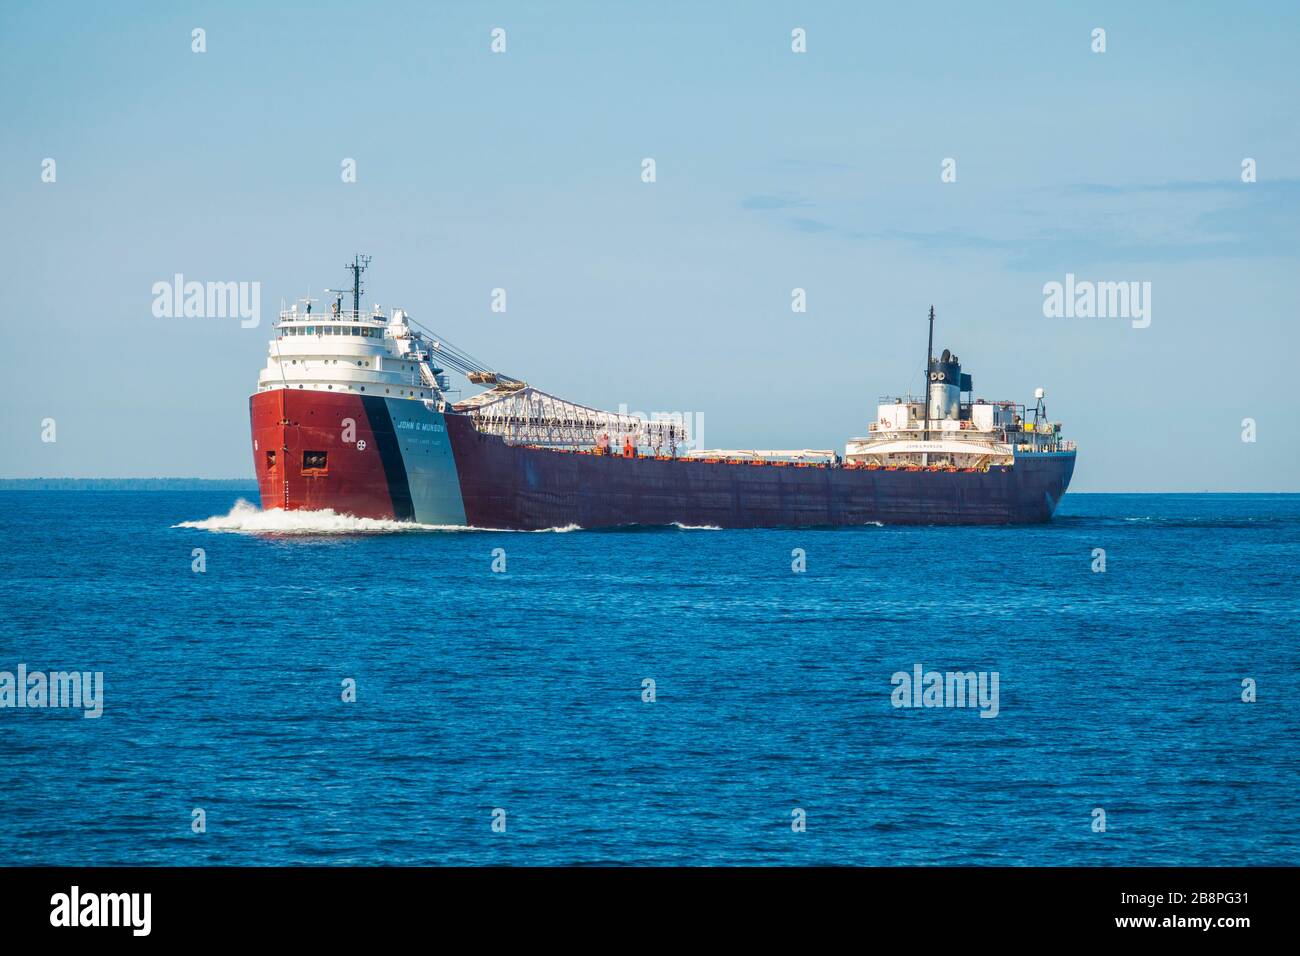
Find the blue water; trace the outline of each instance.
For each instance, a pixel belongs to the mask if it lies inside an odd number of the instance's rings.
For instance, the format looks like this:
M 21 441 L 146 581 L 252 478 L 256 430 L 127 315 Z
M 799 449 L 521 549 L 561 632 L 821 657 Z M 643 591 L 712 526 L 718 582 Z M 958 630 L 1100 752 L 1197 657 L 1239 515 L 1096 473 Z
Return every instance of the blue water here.
M 104 716 L 54 709 L 0 709 L 0 863 L 85 864 L 1300 864 L 1300 712 L 1296 707 L 1300 496 L 1068 496 L 1051 526 L 1005 529 L 886 528 L 750 531 L 680 530 L 524 533 L 459 532 L 261 535 L 172 527 L 182 521 L 228 514 L 236 496 L 225 492 L 0 492 L 0 669 L 104 671 Z M 890 676 L 920 663 L 933 670 L 998 671 L 1001 711 L 991 720 L 972 708 L 893 708 Z M 792 573 L 792 548 L 806 550 L 807 572 Z M 191 832 L 192 809 L 206 811 L 206 833 Z M 341 701 L 343 679 L 357 680 L 357 701 Z M 192 572 L 192 548 L 206 550 L 206 572 Z M 1241 701 L 1245 677 L 1257 681 L 1258 701 Z M 492 572 L 493 548 L 506 549 L 506 572 Z M 1106 549 L 1106 572 L 1093 573 L 1093 548 Z M 806 833 L 791 830 L 793 808 L 806 811 Z M 505 809 L 506 832 L 492 832 L 493 808 Z M 642 679 L 656 681 L 656 701 L 642 702 Z M 1092 831 L 1096 807 L 1106 811 L 1106 833 Z

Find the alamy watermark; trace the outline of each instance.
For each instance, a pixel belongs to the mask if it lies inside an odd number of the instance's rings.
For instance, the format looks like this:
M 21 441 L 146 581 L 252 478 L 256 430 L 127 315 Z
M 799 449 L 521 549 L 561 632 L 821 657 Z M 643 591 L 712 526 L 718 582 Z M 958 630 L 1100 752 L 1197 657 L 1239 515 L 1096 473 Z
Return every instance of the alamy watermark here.
M 891 702 L 895 708 L 979 707 L 981 718 L 995 718 L 1001 709 L 999 700 L 1000 672 L 953 672 L 925 671 L 921 663 L 915 663 L 912 672 L 901 671 L 894 673 L 890 679 L 894 689 L 891 693 Z
M 52 671 L 48 673 L 38 671 L 28 672 L 26 663 L 19 663 L 16 672 L 0 671 L 0 708 L 82 708 L 84 718 L 93 719 L 103 714 L 103 672 Z
M 201 282 L 185 280 L 183 274 L 176 273 L 171 282 L 159 281 L 154 283 L 151 290 L 154 297 L 152 308 L 153 315 L 158 318 L 240 318 L 241 328 L 254 328 L 260 324 L 260 281 Z
M 1074 273 L 1067 273 L 1064 283 L 1053 281 L 1045 283 L 1042 290 L 1044 296 L 1043 315 L 1049 318 L 1111 318 L 1132 319 L 1132 328 L 1147 328 L 1151 323 L 1151 281 L 1094 282 L 1089 280 L 1076 280 Z
M 617 414 L 623 418 L 635 418 L 644 424 L 659 423 L 669 426 L 669 432 L 662 428 L 642 429 L 663 441 L 662 447 L 668 450 L 669 454 L 676 454 L 679 449 L 689 449 L 700 450 L 706 447 L 704 443 L 704 414 L 700 412 L 653 412 L 629 411 L 627 403 L 620 403 Z
M 149 936 L 151 929 L 151 892 L 107 893 L 82 892 L 78 885 L 72 885 L 68 893 L 56 893 L 50 898 L 51 910 L 49 919 L 50 925 L 57 928 L 96 927 L 129 927 L 135 937 Z

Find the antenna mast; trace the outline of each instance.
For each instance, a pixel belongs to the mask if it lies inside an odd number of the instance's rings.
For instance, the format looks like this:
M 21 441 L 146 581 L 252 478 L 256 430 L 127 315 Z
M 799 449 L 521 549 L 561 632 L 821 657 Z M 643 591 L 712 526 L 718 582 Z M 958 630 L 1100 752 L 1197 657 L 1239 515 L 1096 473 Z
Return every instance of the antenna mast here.
M 353 274 L 353 283 L 351 291 L 353 295 L 354 311 L 354 316 L 360 318 L 360 299 L 363 289 L 360 275 L 367 269 L 372 257 L 368 255 L 355 255 L 354 262 L 345 266 Z
M 929 311 L 929 334 L 927 350 L 927 360 L 923 376 L 923 399 L 925 412 L 924 425 L 924 440 L 928 441 L 930 436 L 929 427 L 930 418 L 929 411 L 930 400 L 929 395 L 929 376 L 933 358 L 933 333 L 935 317 L 935 312 L 933 304 Z

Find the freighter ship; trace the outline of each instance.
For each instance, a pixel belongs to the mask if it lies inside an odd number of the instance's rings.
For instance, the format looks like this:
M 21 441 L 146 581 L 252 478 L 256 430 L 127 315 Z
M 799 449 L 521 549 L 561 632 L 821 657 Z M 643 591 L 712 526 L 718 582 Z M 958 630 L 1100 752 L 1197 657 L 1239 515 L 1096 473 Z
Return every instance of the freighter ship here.
M 1048 522 L 1069 485 L 1077 455 L 1074 443 L 1061 437 L 1061 423 L 1048 421 L 1041 388 L 1033 405 L 973 399 L 971 377 L 949 350 L 933 356 L 934 308 L 930 308 L 925 396 L 885 396 L 864 437 L 849 439 L 842 455 L 833 450 L 702 449 L 693 447 L 689 420 L 612 413 L 569 402 L 490 368 L 411 319 L 402 309 L 361 311 L 362 275 L 370 258 L 358 256 L 349 267 L 352 288 L 338 292 L 326 313 L 314 312 L 311 299 L 280 313 L 268 359 L 250 403 L 254 461 L 263 509 L 331 509 L 337 513 L 438 525 L 519 530 L 673 525 L 731 528 L 902 524 L 1003 524 Z M 454 370 L 483 391 L 456 402 L 447 371 Z

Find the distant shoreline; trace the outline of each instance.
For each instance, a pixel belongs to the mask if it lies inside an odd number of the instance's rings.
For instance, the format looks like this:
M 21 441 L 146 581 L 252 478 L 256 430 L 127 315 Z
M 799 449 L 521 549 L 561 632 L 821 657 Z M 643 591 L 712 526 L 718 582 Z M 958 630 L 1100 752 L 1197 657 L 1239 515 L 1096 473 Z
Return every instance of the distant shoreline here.
M 238 491 L 258 492 L 257 484 L 254 479 L 158 478 L 0 478 L 0 490 L 9 491 L 53 490 L 58 491 Z
M 232 491 L 258 493 L 256 479 L 157 478 L 0 478 L 0 491 Z M 1100 495 L 1158 495 L 1162 496 L 1231 495 L 1295 495 L 1300 493 L 1293 491 L 1252 491 L 1246 492 L 1224 491 L 1106 491 L 1084 492 L 1069 491 L 1067 496 Z

